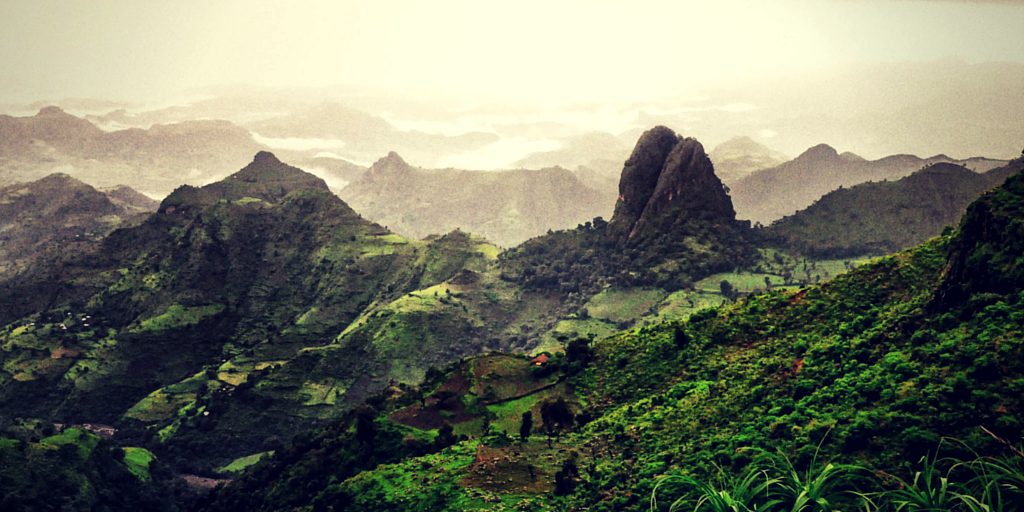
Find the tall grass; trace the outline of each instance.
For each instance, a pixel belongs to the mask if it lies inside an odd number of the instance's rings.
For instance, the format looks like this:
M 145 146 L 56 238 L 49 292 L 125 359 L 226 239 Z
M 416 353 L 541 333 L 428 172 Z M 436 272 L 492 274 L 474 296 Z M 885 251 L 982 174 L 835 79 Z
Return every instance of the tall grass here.
M 664 498 L 674 490 L 676 495 L 667 509 L 671 512 L 687 511 L 700 512 L 828 512 L 835 511 L 898 512 L 1024 512 L 1024 459 L 1016 449 L 1012 455 L 1001 457 L 976 457 L 968 460 L 938 456 L 939 450 L 934 454 L 921 458 L 908 480 L 887 474 L 884 480 L 868 470 L 854 465 L 817 462 L 817 453 L 807 469 L 798 470 L 784 454 L 772 454 L 756 458 L 735 477 L 719 467 L 713 480 L 707 481 L 685 475 L 663 476 L 651 493 L 650 508 L 652 512 L 665 510 L 658 500 L 659 492 Z

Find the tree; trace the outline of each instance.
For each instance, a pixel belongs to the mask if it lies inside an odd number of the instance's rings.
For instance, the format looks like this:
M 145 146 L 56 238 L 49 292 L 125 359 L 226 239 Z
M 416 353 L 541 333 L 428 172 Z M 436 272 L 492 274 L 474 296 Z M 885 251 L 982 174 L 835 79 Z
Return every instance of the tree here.
M 542 403 L 541 408 L 542 421 L 548 433 L 573 426 L 574 416 L 568 404 L 565 399 L 560 397 L 556 400 L 549 400 Z
M 734 299 L 736 291 L 732 284 L 726 280 L 722 280 L 720 283 L 720 291 L 721 295 L 729 299 Z
M 584 367 L 592 360 L 594 355 L 590 345 L 590 340 L 586 338 L 576 338 L 568 343 L 566 350 L 566 358 L 569 363 L 579 362 Z
M 356 411 L 356 438 L 363 446 L 370 446 L 375 438 L 377 432 L 377 428 L 375 423 L 376 411 L 369 407 L 363 406 Z
M 579 476 L 579 472 L 578 467 L 574 458 L 569 458 L 563 464 L 561 470 L 555 474 L 555 495 L 564 495 L 571 494 L 576 487 Z
M 522 441 L 526 441 L 529 437 L 531 433 L 533 425 L 533 416 L 531 411 L 527 410 L 522 415 L 521 425 L 519 431 L 519 436 Z
M 685 346 L 689 341 L 689 336 L 685 330 L 681 327 L 677 326 L 674 331 L 673 340 L 676 348 L 681 348 Z
M 435 446 L 439 449 L 454 445 L 459 440 L 454 434 L 453 426 L 445 422 L 438 430 L 438 434 L 434 441 Z

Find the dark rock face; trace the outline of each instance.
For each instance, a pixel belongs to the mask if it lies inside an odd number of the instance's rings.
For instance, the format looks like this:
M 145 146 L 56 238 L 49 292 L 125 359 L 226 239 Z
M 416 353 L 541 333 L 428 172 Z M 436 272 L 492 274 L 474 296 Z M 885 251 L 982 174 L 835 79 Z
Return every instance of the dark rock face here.
M 620 193 L 613 217 L 609 226 L 611 235 L 622 241 L 641 239 L 667 229 L 680 218 L 700 218 L 713 221 L 735 221 L 735 213 L 731 200 L 700 143 L 694 139 L 680 137 L 668 128 L 659 126 L 643 133 L 623 170 L 619 187 Z
M 951 243 L 950 254 L 941 285 L 931 306 L 934 309 L 952 309 L 975 295 L 992 294 L 1002 295 L 1014 292 L 1024 286 L 1024 268 L 1021 264 L 1024 259 L 1024 225 L 1020 222 L 1024 209 L 1024 159 L 1019 159 L 1010 163 L 1008 172 L 1017 171 L 1003 185 L 987 193 L 969 206 L 961 222 L 958 235 Z

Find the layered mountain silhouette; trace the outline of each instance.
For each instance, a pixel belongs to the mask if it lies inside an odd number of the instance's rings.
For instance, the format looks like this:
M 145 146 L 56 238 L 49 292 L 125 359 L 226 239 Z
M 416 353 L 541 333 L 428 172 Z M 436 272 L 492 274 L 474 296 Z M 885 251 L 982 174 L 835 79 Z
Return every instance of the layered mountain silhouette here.
M 942 155 L 924 159 L 911 155 L 894 155 L 876 160 L 868 160 L 849 152 L 840 154 L 831 146 L 820 144 L 809 149 L 795 159 L 772 168 L 761 170 L 730 184 L 730 192 L 739 217 L 767 225 L 773 221 L 807 207 L 820 197 L 836 189 L 870 181 L 894 180 L 904 177 L 926 166 L 943 162 L 961 165 L 977 172 L 983 172 L 1005 165 L 1005 161 L 977 157 L 959 161 Z
M 0 277 L 26 268 L 35 262 L 69 255 L 93 244 L 115 229 L 129 225 L 140 220 L 140 216 L 156 210 L 157 202 L 126 186 L 121 186 L 105 192 L 99 191 L 89 185 L 59 172 L 33 182 L 0 187 Z
M 237 168 L 260 148 L 247 130 L 225 121 L 200 120 L 153 126 L 147 129 L 133 128 L 108 132 L 100 129 L 88 121 L 65 112 L 56 106 L 42 108 L 35 116 L 24 117 L 0 116 L 0 158 L 5 162 L 0 178 L 0 184 L 31 181 L 58 171 L 68 174 L 99 187 L 111 187 L 128 183 L 144 192 L 162 196 L 183 182 L 201 183 L 224 177 L 224 169 Z
M 709 155 L 715 165 L 716 173 L 725 184 L 729 185 L 757 171 L 774 167 L 783 163 L 787 160 L 785 156 L 746 136 L 732 138 L 716 146 Z
M 494 133 L 472 132 L 454 136 L 449 136 L 413 130 L 401 130 L 383 118 L 331 102 L 327 102 L 252 122 L 245 125 L 261 136 L 280 138 L 309 138 L 343 141 L 345 154 L 360 161 L 366 161 L 391 149 L 395 148 L 419 161 L 432 161 L 440 155 L 457 153 L 476 149 L 499 139 Z
M 907 177 L 894 181 L 866 183 L 830 192 L 807 208 L 773 223 L 765 232 L 788 248 L 814 257 L 847 257 L 868 254 L 880 255 L 911 247 L 940 234 L 947 226 L 955 226 L 963 216 L 968 205 L 985 192 L 1001 184 L 1009 177 L 1020 172 L 1024 165 L 1019 158 L 1005 166 L 979 174 L 959 165 L 948 163 L 933 164 Z
M 568 228 L 606 213 L 608 208 L 601 195 L 583 184 L 570 172 L 559 167 L 536 170 L 476 171 L 413 168 L 395 152 L 390 152 L 387 156 L 376 161 L 362 177 L 338 192 L 342 198 L 363 215 L 401 234 L 416 238 L 458 229 L 481 235 L 503 246 L 512 246 L 551 230 Z

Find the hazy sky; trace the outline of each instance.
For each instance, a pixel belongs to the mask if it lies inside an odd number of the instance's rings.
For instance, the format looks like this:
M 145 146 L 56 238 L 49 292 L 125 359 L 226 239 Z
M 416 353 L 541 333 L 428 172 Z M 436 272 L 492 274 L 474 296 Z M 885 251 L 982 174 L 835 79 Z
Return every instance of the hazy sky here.
M 195 88 L 221 84 L 245 84 L 261 86 L 320 86 L 346 84 L 402 95 L 437 96 L 550 104 L 572 101 L 651 100 L 682 96 L 732 81 L 766 79 L 785 74 L 811 75 L 861 64 L 958 58 L 969 62 L 1024 61 L 1024 2 L 912 1 L 883 0 L 696 2 L 600 1 L 348 1 L 298 2 L 213 1 L 87 1 L 0 0 L 0 101 L 95 97 L 125 100 L 168 100 Z

